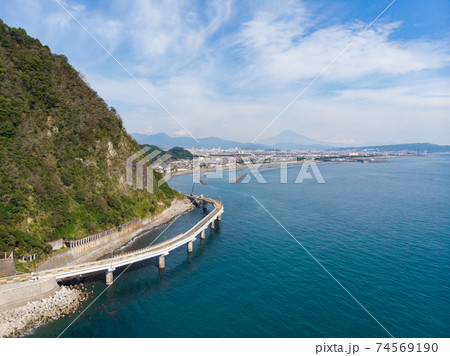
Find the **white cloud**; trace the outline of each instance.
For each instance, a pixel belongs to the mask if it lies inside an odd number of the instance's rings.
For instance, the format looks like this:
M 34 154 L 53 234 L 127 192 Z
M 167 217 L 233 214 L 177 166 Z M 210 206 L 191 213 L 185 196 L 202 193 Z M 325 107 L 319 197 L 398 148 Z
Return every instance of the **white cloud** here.
M 277 13 L 261 13 L 245 24 L 239 39 L 250 59 L 249 67 L 255 80 L 261 79 L 273 82 L 291 83 L 307 78 L 312 78 L 318 75 L 354 40 L 353 44 L 332 67 L 321 80 L 328 81 L 346 81 L 360 79 L 370 75 L 401 75 L 410 72 L 446 67 L 450 62 L 450 56 L 447 44 L 443 42 L 409 41 L 396 41 L 389 38 L 401 27 L 401 22 L 383 23 L 376 24 L 357 38 L 367 24 L 359 22 L 328 27 L 312 30 L 310 22 L 297 16 L 287 17 L 292 11 L 288 9 Z
M 426 110 L 430 108 L 440 109 L 441 108 L 450 111 L 450 81 L 444 81 L 433 81 L 433 83 L 417 84 L 406 86 L 398 86 L 390 88 L 374 89 L 362 89 L 356 90 L 348 89 L 339 91 L 338 98 L 344 100 L 350 100 L 364 102 L 368 105 L 395 105 L 403 107 Z
M 117 0 L 100 5 L 80 5 L 76 0 L 64 2 L 84 26 L 94 34 L 147 89 L 196 137 L 215 135 L 249 142 L 349 43 L 367 24 L 358 21 L 326 23 L 309 3 L 299 1 L 244 3 L 218 0 L 199 7 L 189 1 L 134 1 Z M 361 37 L 299 101 L 295 103 L 264 136 L 269 136 L 288 128 L 317 139 L 348 142 L 355 141 L 422 140 L 448 142 L 449 122 L 449 80 L 450 50 L 446 42 L 421 38 L 400 40 L 404 25 L 398 20 L 386 20 L 384 16 Z M 150 127 L 155 132 L 175 133 L 183 129 L 132 79 L 55 3 L 12 0 L 14 4 L 13 18 L 20 11 L 20 20 L 56 52 L 66 54 L 79 71 L 83 72 L 94 89 L 111 105 L 117 108 L 130 132 L 137 132 Z
M 177 136 L 190 136 L 188 132 L 184 130 L 179 130 L 175 132 L 174 135 Z
M 202 5 L 208 14 L 206 20 L 196 13 L 189 10 L 190 3 L 182 1 L 172 2 L 161 2 L 140 0 L 132 3 L 125 22 L 124 36 L 131 46 L 135 62 L 132 66 L 142 74 L 160 75 L 164 76 L 172 75 L 181 69 L 190 65 L 197 60 L 207 61 L 211 49 L 205 43 L 230 16 L 230 1 L 219 1 Z
M 142 134 L 149 135 L 153 133 L 152 127 L 149 126 L 149 127 L 144 128 L 138 131 L 138 133 Z

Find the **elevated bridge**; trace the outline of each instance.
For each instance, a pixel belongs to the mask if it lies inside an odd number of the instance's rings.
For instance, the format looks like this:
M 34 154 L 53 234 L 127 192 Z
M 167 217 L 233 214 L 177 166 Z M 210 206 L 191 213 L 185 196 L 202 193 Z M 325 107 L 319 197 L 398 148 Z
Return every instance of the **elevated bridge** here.
M 201 239 L 205 239 L 205 230 L 209 228 L 214 229 L 216 220 L 221 220 L 221 216 L 224 211 L 223 205 L 218 201 L 201 196 L 186 195 L 188 198 L 194 201 L 201 201 L 203 205 L 207 204 L 211 204 L 215 207 L 211 212 L 185 233 L 180 234 L 168 240 L 142 249 L 120 254 L 112 258 L 61 268 L 43 271 L 36 273 L 4 278 L 0 279 L 0 285 L 5 284 L 28 280 L 33 277 L 43 278 L 50 277 L 54 277 L 58 280 L 81 276 L 104 271 L 106 276 L 106 284 L 109 285 L 113 283 L 113 273 L 116 268 L 152 258 L 159 257 L 159 268 L 165 268 L 165 258 L 171 251 L 186 244 L 188 252 L 193 252 L 193 243 L 199 235 Z

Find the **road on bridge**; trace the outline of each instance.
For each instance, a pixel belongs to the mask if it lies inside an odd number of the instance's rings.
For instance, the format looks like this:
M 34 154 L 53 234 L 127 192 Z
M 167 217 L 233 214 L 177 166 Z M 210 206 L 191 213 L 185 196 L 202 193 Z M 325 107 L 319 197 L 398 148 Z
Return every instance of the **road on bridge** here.
M 58 280 L 104 271 L 107 273 L 107 285 L 108 283 L 108 274 L 112 279 L 112 272 L 115 268 L 127 265 L 154 257 L 164 258 L 171 251 L 183 245 L 192 243 L 200 233 L 204 238 L 204 231 L 210 226 L 214 229 L 214 223 L 216 219 L 221 220 L 221 215 L 224 210 L 223 205 L 218 201 L 206 197 L 186 196 L 197 201 L 201 201 L 205 204 L 208 203 L 213 204 L 214 208 L 211 212 L 189 230 L 170 239 L 149 247 L 118 255 L 113 258 L 56 269 L 43 271 L 38 273 L 20 275 L 3 278 L 0 279 L 0 285 L 14 283 L 28 280 L 33 276 L 38 276 L 39 278 L 54 277 Z M 160 267 L 164 268 L 164 259 L 162 265 L 160 259 Z

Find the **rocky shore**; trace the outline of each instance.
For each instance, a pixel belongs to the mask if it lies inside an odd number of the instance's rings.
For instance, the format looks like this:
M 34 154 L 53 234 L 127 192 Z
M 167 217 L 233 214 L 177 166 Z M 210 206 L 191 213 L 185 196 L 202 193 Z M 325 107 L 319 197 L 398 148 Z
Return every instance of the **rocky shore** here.
M 87 300 L 89 295 L 82 283 L 74 286 L 61 286 L 50 296 L 39 301 L 29 302 L 25 305 L 12 309 L 6 311 L 0 312 L 0 337 L 21 337 L 27 332 L 41 325 L 60 318 L 74 313 L 83 301 Z M 81 254 L 75 258 L 71 256 L 65 260 L 56 261 L 55 266 L 50 267 L 60 267 L 56 265 L 70 265 L 89 261 L 93 261 L 125 245 L 130 241 L 138 237 L 145 232 L 158 227 L 167 223 L 176 217 L 191 210 L 195 206 L 187 199 L 181 200 L 174 200 L 169 208 L 166 209 L 161 213 L 151 218 L 144 220 L 141 228 L 129 234 L 104 245 Z
M 74 313 L 81 303 L 86 300 L 89 294 L 83 285 L 81 284 L 75 286 L 65 286 L 59 287 L 53 295 L 36 302 L 30 302 L 23 306 L 6 311 L 0 313 L 0 337 L 21 337 L 27 332 L 38 326 L 42 325 L 48 322 Z

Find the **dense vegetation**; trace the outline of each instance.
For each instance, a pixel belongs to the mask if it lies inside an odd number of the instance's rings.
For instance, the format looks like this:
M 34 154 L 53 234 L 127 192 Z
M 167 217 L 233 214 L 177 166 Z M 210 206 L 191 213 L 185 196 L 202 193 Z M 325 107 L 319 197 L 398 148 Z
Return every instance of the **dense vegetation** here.
M 138 150 L 139 146 L 126 132 L 116 111 L 108 106 L 83 80 L 79 73 L 69 64 L 65 56 L 53 54 L 47 46 L 42 46 L 39 40 L 29 37 L 23 29 L 9 28 L 0 19 L 0 251 L 15 251 L 17 256 L 32 252 L 49 252 L 49 245 L 44 242 L 62 238 L 69 239 L 78 238 L 120 224 L 137 217 L 144 217 L 157 213 L 170 203 L 177 194 L 165 184 L 152 194 L 142 190 L 135 190 L 126 184 L 125 159 Z
M 162 156 L 166 154 L 167 154 L 171 155 L 170 160 L 174 161 L 184 159 L 191 159 L 195 156 L 192 153 L 185 149 L 181 147 L 174 147 L 166 151 L 154 145 L 144 144 L 139 146 L 142 148 L 146 147 L 150 147 L 150 151 L 160 151 L 161 153 L 154 157 L 157 159 Z
M 173 160 L 190 159 L 191 159 L 194 157 L 192 153 L 185 149 L 181 147 L 174 147 L 170 149 L 169 148 L 168 152 L 171 156 Z

